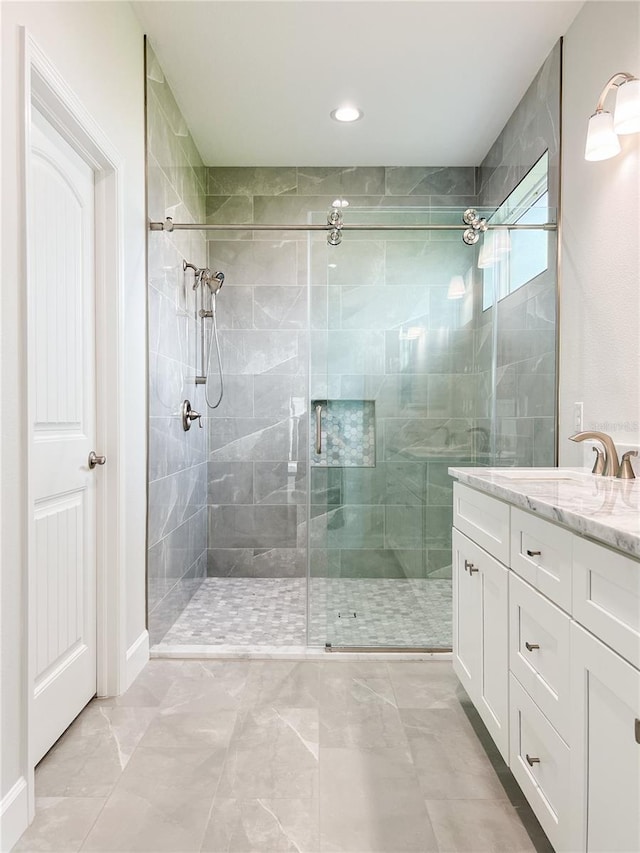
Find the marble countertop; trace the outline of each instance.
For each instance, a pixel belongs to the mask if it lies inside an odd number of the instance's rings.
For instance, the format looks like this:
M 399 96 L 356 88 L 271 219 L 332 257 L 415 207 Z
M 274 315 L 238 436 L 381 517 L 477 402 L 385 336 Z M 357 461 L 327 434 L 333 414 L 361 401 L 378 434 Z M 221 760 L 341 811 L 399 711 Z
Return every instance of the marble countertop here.
M 576 532 L 640 559 L 640 479 L 626 480 L 592 475 L 583 469 L 565 468 L 463 468 L 450 467 L 448 473 L 462 483 L 572 529 Z

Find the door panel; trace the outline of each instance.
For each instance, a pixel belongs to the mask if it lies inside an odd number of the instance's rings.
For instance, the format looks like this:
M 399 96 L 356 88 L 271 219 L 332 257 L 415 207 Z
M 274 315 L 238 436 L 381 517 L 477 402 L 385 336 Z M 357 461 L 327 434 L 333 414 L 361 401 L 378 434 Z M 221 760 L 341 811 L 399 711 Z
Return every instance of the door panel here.
M 28 393 L 31 428 L 29 447 L 30 520 L 29 553 L 31 620 L 33 706 L 30 728 L 31 759 L 37 762 L 96 692 L 96 530 L 96 472 L 88 470 L 88 454 L 95 446 L 94 172 L 40 113 L 32 110 L 28 205 Z
M 640 742 L 639 733 L 640 707 L 640 672 L 597 639 L 573 623 L 571 630 L 572 652 L 572 677 L 571 812 L 573 823 L 572 849 L 586 850 L 590 853 L 623 853 L 640 850 Z
M 454 528 L 452 533 L 453 545 L 453 595 L 454 599 L 453 632 L 453 667 L 471 698 L 479 702 L 480 666 L 481 602 L 480 596 L 481 588 L 474 577 L 468 573 L 467 566 L 477 555 L 478 549 L 473 547 L 472 543 Z

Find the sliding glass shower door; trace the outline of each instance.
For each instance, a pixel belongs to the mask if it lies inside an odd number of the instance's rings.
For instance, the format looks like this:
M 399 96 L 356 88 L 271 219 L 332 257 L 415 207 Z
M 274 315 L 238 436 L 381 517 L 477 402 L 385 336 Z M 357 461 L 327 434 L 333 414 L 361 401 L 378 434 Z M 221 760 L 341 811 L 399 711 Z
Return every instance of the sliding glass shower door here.
M 461 241 L 461 231 L 446 232 L 411 230 L 411 226 L 439 222 L 460 225 L 461 210 L 349 210 L 349 221 L 406 226 L 408 230 L 347 232 L 339 246 L 329 246 L 313 237 L 310 244 L 311 270 L 310 463 L 310 643 L 324 642 L 332 648 L 449 648 L 451 644 L 451 543 L 452 495 L 448 466 L 473 464 L 478 447 L 478 387 L 474 373 L 473 284 L 476 250 Z

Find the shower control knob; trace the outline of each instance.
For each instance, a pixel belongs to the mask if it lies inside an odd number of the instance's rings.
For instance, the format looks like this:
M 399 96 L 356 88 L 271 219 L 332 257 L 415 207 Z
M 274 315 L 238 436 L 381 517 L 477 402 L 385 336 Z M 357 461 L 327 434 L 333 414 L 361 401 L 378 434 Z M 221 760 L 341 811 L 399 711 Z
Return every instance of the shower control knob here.
M 184 431 L 188 431 L 191 427 L 193 421 L 198 419 L 199 427 L 203 429 L 202 419 L 201 421 L 202 415 L 194 410 L 192 408 L 189 400 L 184 400 L 181 409 L 182 424 Z

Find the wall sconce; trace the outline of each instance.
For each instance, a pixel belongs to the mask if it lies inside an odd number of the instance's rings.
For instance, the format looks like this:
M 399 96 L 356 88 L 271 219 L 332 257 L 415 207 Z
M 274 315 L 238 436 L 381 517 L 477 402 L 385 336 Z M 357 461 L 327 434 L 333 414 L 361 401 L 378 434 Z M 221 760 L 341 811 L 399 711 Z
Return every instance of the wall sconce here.
M 627 72 L 618 72 L 612 76 L 603 89 L 597 104 L 595 113 L 589 118 L 585 152 L 585 159 L 589 161 L 605 160 L 615 156 L 621 151 L 618 135 L 640 132 L 640 80 Z M 614 114 L 604 109 L 604 101 L 611 88 L 617 88 Z

